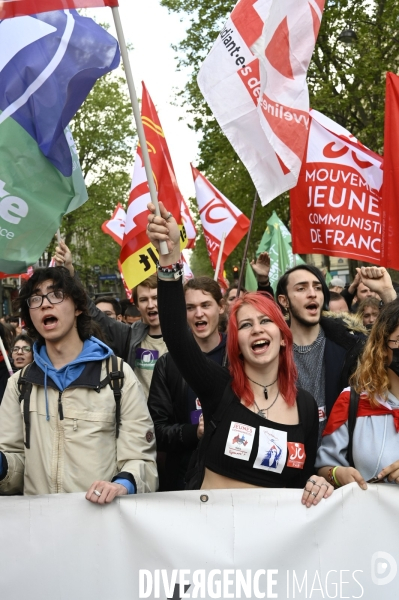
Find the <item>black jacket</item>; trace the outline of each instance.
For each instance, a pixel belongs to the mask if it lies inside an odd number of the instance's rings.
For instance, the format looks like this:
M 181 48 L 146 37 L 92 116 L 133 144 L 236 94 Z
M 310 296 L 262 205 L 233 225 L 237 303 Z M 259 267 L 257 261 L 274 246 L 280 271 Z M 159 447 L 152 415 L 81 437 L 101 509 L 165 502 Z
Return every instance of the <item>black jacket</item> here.
M 148 407 L 154 423 L 158 452 L 166 452 L 164 471 L 164 478 L 160 472 L 160 491 L 169 491 L 184 488 L 183 478 L 191 455 L 198 445 L 197 430 L 197 425 L 191 423 L 188 397 L 189 393 L 188 385 L 179 372 L 170 354 L 168 353 L 158 359 L 153 374 L 148 401 Z M 226 336 L 222 334 L 222 339 L 219 345 L 206 355 L 219 364 L 225 364 Z M 159 465 L 161 471 L 163 466 Z
M 116 320 L 109 317 L 99 309 L 89 297 L 88 304 L 89 314 L 100 327 L 105 337 L 105 342 L 110 346 L 114 353 L 130 365 L 133 370 L 135 369 L 135 350 L 146 336 L 150 328 L 139 320 L 131 325 Z
M 328 317 L 322 317 L 320 323 L 324 331 L 326 338 L 324 355 L 325 373 L 325 395 L 327 418 L 331 411 L 332 407 L 342 390 L 349 385 L 349 378 L 356 369 L 358 358 L 363 350 L 366 338 L 362 333 L 351 332 L 342 320 Z

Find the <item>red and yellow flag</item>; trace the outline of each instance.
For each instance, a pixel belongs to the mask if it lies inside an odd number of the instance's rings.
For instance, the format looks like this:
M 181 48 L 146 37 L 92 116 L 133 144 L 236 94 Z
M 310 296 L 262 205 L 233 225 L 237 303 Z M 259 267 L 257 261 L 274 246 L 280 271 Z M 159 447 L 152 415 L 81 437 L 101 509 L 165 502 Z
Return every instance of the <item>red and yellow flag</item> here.
M 147 179 L 142 157 L 142 152 L 139 144 L 137 150 L 133 176 L 132 187 L 129 199 L 124 237 L 120 256 L 120 260 L 124 277 L 129 288 L 135 287 L 156 271 L 157 251 L 149 242 L 146 231 L 148 214 L 147 205 L 151 201 Z M 187 244 L 187 236 L 182 222 L 181 209 L 183 198 L 178 187 L 169 151 L 165 137 L 156 109 L 143 82 L 142 107 L 142 118 L 154 179 L 158 194 L 158 198 L 172 214 L 181 228 L 181 249 L 185 248 Z

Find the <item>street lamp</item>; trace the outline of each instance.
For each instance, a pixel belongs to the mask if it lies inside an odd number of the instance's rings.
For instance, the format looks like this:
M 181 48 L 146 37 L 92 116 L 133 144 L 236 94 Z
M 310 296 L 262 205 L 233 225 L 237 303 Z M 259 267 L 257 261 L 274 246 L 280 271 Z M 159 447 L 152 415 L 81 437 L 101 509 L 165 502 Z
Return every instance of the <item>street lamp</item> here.
M 355 45 L 358 41 L 358 37 L 356 33 L 352 28 L 352 23 L 348 21 L 347 27 L 342 31 L 338 37 L 338 40 L 347 45 Z M 374 26 L 377 26 L 376 22 L 370 20 L 362 19 L 358 19 L 355 23 L 361 23 Z
M 343 43 L 347 45 L 353 45 L 357 43 L 358 39 L 357 35 L 355 31 L 351 29 L 351 27 L 349 24 L 348 28 L 344 29 L 340 34 L 338 37 L 338 40 Z

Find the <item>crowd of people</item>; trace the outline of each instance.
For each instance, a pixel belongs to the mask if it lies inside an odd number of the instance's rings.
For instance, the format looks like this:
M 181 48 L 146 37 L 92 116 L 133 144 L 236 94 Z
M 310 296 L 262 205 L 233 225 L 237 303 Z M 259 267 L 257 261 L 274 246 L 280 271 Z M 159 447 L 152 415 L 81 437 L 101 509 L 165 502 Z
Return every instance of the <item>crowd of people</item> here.
M 149 204 L 147 235 L 156 248 L 161 240 L 167 243 L 169 254 L 160 254 L 157 272 L 133 289 L 133 304 L 106 296 L 91 300 L 80 283 L 69 248 L 61 242 L 55 252 L 56 267 L 39 269 L 22 285 L 17 303 L 17 325 L 24 328 L 22 332 L 9 323 L 0 323 L 0 332 L 6 357 L 0 354 L 0 495 L 85 492 L 88 501 L 101 504 L 111 502 L 116 496 L 146 492 L 203 489 L 270 487 L 303 489 L 302 502 L 308 508 L 331 496 L 334 490 L 354 481 L 364 490 L 369 482 L 399 483 L 399 301 L 390 277 L 383 267 L 361 267 L 348 287 L 340 278 L 333 278 L 328 286 L 320 270 L 307 264 L 291 268 L 279 279 L 275 295 L 269 281 L 270 260 L 265 252 L 252 263 L 259 291 L 248 293 L 233 286 L 223 294 L 218 284 L 206 276 L 183 281 L 178 225 L 162 205 L 160 217 Z M 8 358 L 15 373 L 9 375 Z

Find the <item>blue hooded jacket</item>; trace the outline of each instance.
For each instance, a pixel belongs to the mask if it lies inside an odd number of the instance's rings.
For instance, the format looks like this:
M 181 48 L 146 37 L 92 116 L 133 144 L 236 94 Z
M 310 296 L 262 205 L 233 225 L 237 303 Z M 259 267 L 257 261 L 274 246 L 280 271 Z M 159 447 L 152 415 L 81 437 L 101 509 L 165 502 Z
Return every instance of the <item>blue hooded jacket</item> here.
M 49 421 L 47 395 L 47 379 L 49 375 L 61 392 L 73 383 L 82 373 L 87 362 L 102 361 L 110 357 L 113 353 L 109 347 L 98 339 L 92 336 L 92 337 L 84 341 L 83 348 L 80 354 L 74 360 L 58 370 L 52 364 L 48 356 L 46 347 L 44 344 L 40 346 L 35 341 L 33 348 L 34 359 L 36 363 L 43 371 L 45 375 L 45 385 L 46 407 L 47 420 Z

